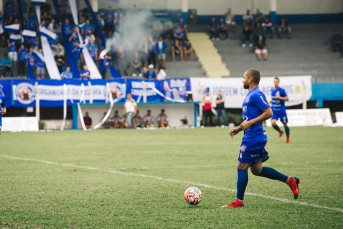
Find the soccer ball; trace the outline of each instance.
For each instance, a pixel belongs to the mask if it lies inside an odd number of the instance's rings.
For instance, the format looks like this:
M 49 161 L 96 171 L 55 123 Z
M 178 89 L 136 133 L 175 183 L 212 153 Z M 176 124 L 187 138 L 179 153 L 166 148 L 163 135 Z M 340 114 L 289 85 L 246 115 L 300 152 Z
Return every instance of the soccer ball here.
M 192 205 L 196 205 L 201 202 L 202 198 L 202 194 L 201 190 L 196 187 L 191 187 L 187 188 L 183 196 L 184 200 L 189 204 Z

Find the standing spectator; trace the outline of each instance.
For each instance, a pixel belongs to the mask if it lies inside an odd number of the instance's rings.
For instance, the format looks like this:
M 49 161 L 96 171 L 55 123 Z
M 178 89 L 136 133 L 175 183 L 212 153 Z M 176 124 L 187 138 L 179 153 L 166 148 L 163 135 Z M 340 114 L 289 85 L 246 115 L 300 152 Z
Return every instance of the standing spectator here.
M 63 71 L 61 74 L 61 78 L 64 79 L 72 79 L 73 78 L 73 74 L 70 70 L 70 68 L 68 65 L 66 68 L 66 71 Z
M 187 39 L 186 44 L 184 48 L 184 60 L 187 61 L 187 56 L 189 53 L 190 57 L 190 60 L 193 60 L 194 51 L 191 44 L 189 40 L 188 41 Z
M 140 42 L 139 42 L 138 46 L 140 59 L 143 67 L 144 66 L 145 66 L 147 60 L 148 52 L 148 45 L 147 41 L 145 37 L 144 36 Z
M 153 65 L 149 65 L 148 68 L 148 70 L 146 74 L 147 75 L 143 74 L 143 77 L 149 80 L 157 79 L 156 78 L 156 74 L 154 70 L 154 66 Z
M 159 36 L 158 41 L 157 45 L 156 43 L 156 48 L 158 56 L 158 60 L 162 62 L 162 65 L 164 69 L 165 67 L 166 53 L 167 45 L 165 41 L 163 40 L 162 36 Z M 175 42 L 177 41 L 176 39 Z
M 220 21 L 218 25 L 218 33 L 219 31 L 218 37 L 220 34 L 224 34 L 225 35 L 225 39 L 228 39 L 229 37 L 228 25 L 224 20 L 224 18 L 220 18 Z
M 58 45 L 51 45 L 51 46 L 54 50 L 54 52 L 57 56 L 57 53 L 60 53 L 62 57 L 63 56 L 65 55 L 65 50 L 62 44 L 60 43 L 56 44 Z
M 209 38 L 213 40 L 219 40 L 219 36 L 218 32 L 217 25 L 216 21 L 214 17 L 212 17 L 211 20 L 209 28 L 210 37 Z
M 279 24 L 278 33 L 279 31 L 279 38 L 281 39 L 283 34 L 287 34 L 286 35 L 289 40 L 291 37 L 290 38 L 291 32 L 291 28 L 289 22 L 284 18 L 282 18 L 280 23 Z
M 27 29 L 29 30 L 36 31 L 37 27 L 37 20 L 34 14 L 34 13 L 31 12 L 27 20 Z
M 272 39 L 274 34 L 274 28 L 269 18 L 270 17 L 265 17 L 264 21 L 262 23 L 262 27 L 264 31 L 265 35 L 270 34 L 270 38 Z
M 255 13 L 254 18 L 255 24 L 260 23 L 262 23 L 264 21 L 264 17 L 263 13 L 260 12 L 260 9 L 256 9 L 256 15 Z
M 79 69 L 81 65 L 82 55 L 82 50 L 79 46 L 79 43 L 77 42 L 76 41 L 75 46 L 72 50 L 72 52 L 74 59 L 76 62 L 77 68 Z
M 8 54 L 4 54 L 4 56 L 1 61 L 2 63 L 2 72 L 3 76 L 6 76 L 6 72 L 9 71 L 11 75 L 12 78 L 13 76 L 13 64 L 12 60 L 8 57 Z
M 144 127 L 153 127 L 154 125 L 155 119 L 153 115 L 151 114 L 151 110 L 147 110 L 147 113 L 143 118 Z
M 92 118 L 90 117 L 88 112 L 85 112 L 85 116 L 83 117 L 85 126 L 87 129 L 90 129 L 92 125 Z
M 104 52 L 103 50 L 99 57 L 99 70 L 101 74 L 103 79 L 107 78 L 106 77 L 107 67 L 109 64 L 109 60 L 108 62 L 109 56 L 108 57 L 107 53 L 104 49 Z
M 163 31 L 162 36 L 166 39 L 171 39 L 169 40 L 173 39 L 173 22 L 169 20 L 168 20 L 164 22 L 163 27 Z
M 63 34 L 68 37 L 72 34 L 72 26 L 70 22 L 69 23 L 69 19 L 65 19 L 65 22 L 62 27 L 63 29 Z
M 90 20 L 86 20 L 86 22 L 82 29 L 83 35 L 85 38 L 86 36 L 90 30 L 91 34 L 92 33 L 94 32 L 94 28 L 92 24 L 90 24 Z
M 122 23 L 123 15 L 121 11 L 121 9 L 117 9 L 117 11 L 116 11 L 114 16 L 115 16 L 114 22 L 116 27 L 120 26 Z
M 126 116 L 127 124 L 127 128 L 133 128 L 133 117 L 136 115 L 137 111 L 137 106 L 136 102 L 132 99 L 132 95 L 130 94 L 131 93 L 127 94 L 127 99 L 124 105 L 124 115 Z
M 140 76 L 141 78 L 142 74 L 141 75 L 142 68 L 142 64 L 139 58 L 139 54 L 136 52 L 134 55 L 134 59 L 132 60 L 130 65 L 131 65 L 132 76 L 135 77 Z
M 255 53 L 258 59 L 258 60 L 262 60 L 261 53 L 263 56 L 265 61 L 266 59 L 267 61 L 268 55 L 268 51 L 266 47 L 266 45 L 263 40 L 262 36 L 260 36 L 257 43 L 256 42 L 255 49 Z
M 34 71 L 34 69 L 36 65 L 35 63 L 35 59 L 33 53 L 33 49 L 31 46 L 28 53 L 27 53 L 25 58 L 27 62 L 27 68 L 31 70 L 32 74 Z
M 134 127 L 137 128 L 142 128 L 143 126 L 143 120 L 141 116 L 139 114 L 139 110 L 137 110 L 136 115 L 134 117 Z
M 160 114 L 157 117 L 158 127 L 163 127 L 161 128 L 168 127 L 169 125 L 168 118 L 166 114 L 165 115 L 165 111 L 166 110 L 162 109 Z
M 246 47 L 246 42 L 249 41 L 249 47 L 252 47 L 252 34 L 253 32 L 251 28 L 250 27 L 250 26 L 245 25 L 243 29 L 243 33 L 242 46 L 243 48 Z
M 333 52 L 341 51 L 343 46 L 343 44 L 342 46 L 343 40 L 342 35 L 341 35 L 339 30 L 337 29 L 336 29 L 334 34 L 331 39 L 331 44 Z
M 216 99 L 217 116 L 217 126 L 220 126 L 220 117 L 222 117 L 222 125 L 227 125 L 226 117 L 225 104 L 225 100 L 222 95 L 222 92 L 220 91 L 218 91 L 218 95 Z
M 110 31 L 112 34 L 114 30 L 114 13 L 111 7 L 108 7 L 107 12 L 106 10 L 104 17 L 105 15 L 105 26 L 104 24 L 105 31 Z
M 10 39 L 8 41 L 9 52 L 8 55 L 10 59 L 11 59 L 13 63 L 13 67 L 16 68 L 17 68 L 17 59 L 18 59 L 16 47 L 16 42 L 14 40 Z
M 19 51 L 18 66 L 19 64 L 18 69 L 18 76 L 21 77 L 25 75 L 26 74 L 25 69 L 25 65 L 27 50 L 24 45 L 23 43 L 20 47 Z
M 148 65 L 151 65 L 156 66 L 156 42 L 154 41 L 152 36 L 149 36 L 148 41 Z
M 95 42 L 96 39 L 94 35 L 91 30 L 88 30 L 88 32 L 85 38 L 85 39 L 89 39 L 87 40 L 91 41 Z
M 204 125 L 207 126 L 211 126 L 213 125 L 212 112 L 212 104 L 213 100 L 210 94 L 209 90 L 206 91 L 206 95 L 203 99 L 204 107 Z M 209 118 L 209 122 L 208 124 L 208 120 Z
M 234 31 L 236 28 L 236 23 L 234 17 L 234 16 L 231 11 L 232 11 L 231 8 L 228 8 L 227 12 L 224 14 L 225 20 L 229 27 L 233 27 Z
M 97 62 L 98 58 L 98 47 L 94 42 L 94 40 L 91 40 L 87 47 L 88 50 L 90 55 L 94 62 Z
M 117 55 L 118 59 L 118 68 L 120 72 L 120 74 L 124 76 L 128 76 L 129 75 L 127 71 L 127 65 L 128 65 L 125 57 L 125 53 L 121 45 L 118 49 Z
M 163 30 L 163 25 L 159 19 L 158 18 L 154 24 L 153 23 L 152 33 L 154 37 L 157 37 L 161 35 Z
M 101 14 L 98 14 L 97 17 L 98 24 L 100 25 L 102 30 L 104 31 L 104 26 L 105 24 L 103 18 L 102 19 Z
M 60 73 L 61 72 L 64 70 L 65 64 L 65 60 L 63 56 L 62 56 L 60 52 L 59 51 L 55 57 L 55 60 L 58 68 Z
M 174 45 L 172 47 L 172 58 L 174 62 L 175 60 L 175 54 L 180 55 L 182 62 L 183 60 L 183 51 L 181 46 L 178 40 L 175 40 Z
M 86 80 L 92 79 L 91 78 L 90 71 L 88 69 L 87 65 L 84 65 L 83 67 L 83 71 L 82 69 L 80 73 L 80 78 Z
M 5 37 L 3 31 L 4 33 L 3 28 L 5 22 L 5 18 L 1 10 L 0 12 L 0 46 L 3 46 Z
M 36 75 L 37 79 L 44 79 L 45 77 L 45 66 L 43 52 L 41 48 L 39 48 L 39 51 L 38 51 L 40 55 L 36 60 Z

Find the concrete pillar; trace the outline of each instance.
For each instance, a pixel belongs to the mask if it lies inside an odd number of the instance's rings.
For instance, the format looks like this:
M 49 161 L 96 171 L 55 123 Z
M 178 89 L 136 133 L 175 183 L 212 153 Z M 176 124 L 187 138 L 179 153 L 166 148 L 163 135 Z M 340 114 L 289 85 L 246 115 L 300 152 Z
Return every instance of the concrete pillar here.
M 277 21 L 277 17 L 276 19 L 277 11 L 277 0 L 270 0 L 270 12 L 269 14 L 270 20 L 274 25 Z
M 0 11 L 4 12 L 3 11 L 3 4 L 4 4 L 3 0 L 0 0 Z
M 91 0 L 91 5 L 94 12 L 98 12 L 98 0 Z
M 182 0 L 182 16 L 185 24 L 188 24 L 188 0 Z

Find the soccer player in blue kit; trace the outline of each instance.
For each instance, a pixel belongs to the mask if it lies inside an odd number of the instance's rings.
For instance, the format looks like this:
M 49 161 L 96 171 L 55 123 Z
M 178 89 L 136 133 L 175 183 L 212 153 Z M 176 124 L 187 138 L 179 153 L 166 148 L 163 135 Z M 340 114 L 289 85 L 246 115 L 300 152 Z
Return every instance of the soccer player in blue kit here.
M 0 95 L 0 133 L 1 135 L 2 125 L 2 115 L 5 114 L 6 114 L 6 109 L 5 96 L 1 94 Z
M 286 112 L 285 101 L 288 101 L 289 99 L 284 89 L 280 87 L 279 88 L 280 79 L 277 77 L 275 77 L 274 82 L 274 87 L 275 88 L 271 89 L 271 93 L 272 101 L 271 100 L 273 116 L 271 120 L 272 126 L 275 130 L 279 132 L 279 137 L 281 138 L 284 132 L 280 129 L 276 122 L 279 118 L 280 119 L 284 126 L 285 131 L 287 136 L 286 143 L 289 143 L 290 139 L 289 140 L 290 132 L 288 125 L 287 127 L 288 120 Z
M 269 159 L 268 153 L 265 149 L 267 142 L 267 134 L 262 125 L 264 121 L 272 117 L 273 114 L 264 94 L 260 90 L 258 86 L 260 81 L 260 72 L 255 69 L 249 69 L 244 73 L 243 80 L 243 85 L 244 89 L 250 89 L 243 103 L 243 121 L 239 127 L 230 129 L 229 133 L 231 137 L 238 134 L 240 131 L 244 131 L 244 135 L 241 143 L 237 170 L 238 174 L 237 185 L 237 198 L 230 204 L 222 206 L 222 208 L 235 208 L 244 206 L 244 195 L 246 187 L 248 183 L 248 170 L 249 168 L 254 175 L 280 181 L 284 183 L 288 184 L 294 195 L 294 198 L 297 199 L 299 194 L 298 186 L 300 181 L 298 177 L 290 177 L 281 173 L 274 169 L 269 167 L 263 167 L 262 163 Z

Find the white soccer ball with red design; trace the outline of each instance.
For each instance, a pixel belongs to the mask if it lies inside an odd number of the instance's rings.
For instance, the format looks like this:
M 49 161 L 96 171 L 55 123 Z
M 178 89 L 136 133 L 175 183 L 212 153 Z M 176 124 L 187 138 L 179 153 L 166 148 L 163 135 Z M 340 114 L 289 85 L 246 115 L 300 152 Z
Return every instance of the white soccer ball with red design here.
M 202 198 L 202 194 L 201 190 L 196 187 L 189 187 L 185 192 L 183 196 L 184 200 L 189 204 L 192 205 L 196 205 L 201 202 Z

